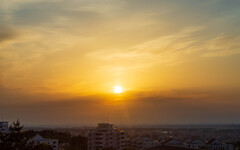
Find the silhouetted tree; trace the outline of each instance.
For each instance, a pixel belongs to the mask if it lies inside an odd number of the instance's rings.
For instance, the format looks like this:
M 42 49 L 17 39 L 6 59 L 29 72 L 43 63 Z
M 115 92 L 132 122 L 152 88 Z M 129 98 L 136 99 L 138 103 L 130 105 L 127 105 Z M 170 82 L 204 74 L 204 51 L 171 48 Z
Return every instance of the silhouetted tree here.
M 112 147 L 107 147 L 109 148 L 105 148 L 102 150 L 116 150 L 116 149 Z
M 6 150 L 11 150 L 11 142 L 9 140 L 9 134 L 4 133 L 0 132 L 0 148 Z
M 47 144 L 40 144 L 36 145 L 33 149 L 34 150 L 53 150 L 52 146 L 51 146 Z
M 23 127 L 18 119 L 17 121 L 12 123 L 9 128 L 9 133 L 5 135 L 4 144 L 5 142 L 4 146 L 6 146 L 6 150 L 27 150 L 31 147 L 28 147 L 27 143 L 27 139 L 25 138 L 24 137 L 21 131 L 22 131 Z
M 12 143 L 12 145 L 14 148 L 15 149 L 23 149 L 25 148 L 25 144 L 26 144 L 24 140 L 23 142 L 23 135 L 21 133 L 22 128 L 23 130 L 23 125 L 22 127 L 19 120 L 15 121 L 17 122 L 13 122 L 13 124 L 11 124 L 9 128 L 10 132 L 9 139 Z
M 59 141 L 59 143 L 70 143 L 71 139 L 71 134 L 67 132 L 60 132 L 53 130 L 47 130 L 39 131 L 29 130 L 22 133 L 25 135 L 23 136 L 29 139 L 33 137 L 37 134 L 38 134 L 45 138 L 54 139 L 58 139 Z
M 72 137 L 68 147 L 67 146 L 66 150 L 86 150 L 87 148 L 87 138 L 79 135 L 80 136 L 74 136 Z

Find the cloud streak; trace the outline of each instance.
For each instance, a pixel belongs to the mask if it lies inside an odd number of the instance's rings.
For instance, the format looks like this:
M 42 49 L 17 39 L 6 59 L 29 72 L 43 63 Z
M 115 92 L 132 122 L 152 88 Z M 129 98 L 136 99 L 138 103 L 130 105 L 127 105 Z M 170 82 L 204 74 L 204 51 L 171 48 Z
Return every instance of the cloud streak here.
M 50 100 L 49 96 L 40 98 L 36 96 L 25 97 L 20 98 L 16 96 L 14 104 L 10 101 L 7 103 L 2 101 L 0 106 L 2 115 L 7 118 L 13 120 L 17 117 L 21 119 L 25 124 L 32 125 L 44 125 L 47 121 L 49 125 L 74 125 L 72 126 L 81 125 L 93 125 L 100 121 L 110 121 L 115 123 L 128 125 L 145 124 L 171 124 L 178 123 L 182 124 L 187 123 L 224 123 L 234 119 L 234 123 L 239 123 L 238 115 L 239 111 L 237 106 L 240 102 L 229 103 L 229 99 L 228 94 L 235 94 L 232 92 L 225 92 L 220 96 L 215 92 L 199 92 L 199 90 L 175 90 L 171 91 L 157 91 L 147 92 L 135 91 L 125 94 L 126 98 L 122 99 L 113 95 L 95 95 L 70 99 L 66 99 Z M 33 118 L 39 118 L 33 122 L 32 123 Z M 240 97 L 232 97 L 236 99 Z M 35 102 L 30 99 L 35 99 Z M 10 111 L 12 113 L 6 113 Z

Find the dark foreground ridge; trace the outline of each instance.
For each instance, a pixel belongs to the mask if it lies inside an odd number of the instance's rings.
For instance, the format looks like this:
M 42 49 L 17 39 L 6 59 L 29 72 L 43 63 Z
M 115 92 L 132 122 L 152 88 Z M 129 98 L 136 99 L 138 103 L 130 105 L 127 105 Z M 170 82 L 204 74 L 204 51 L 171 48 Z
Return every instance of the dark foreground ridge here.
M 180 147 L 168 146 L 160 146 L 156 147 L 148 149 L 149 150 L 195 150 L 193 149 Z

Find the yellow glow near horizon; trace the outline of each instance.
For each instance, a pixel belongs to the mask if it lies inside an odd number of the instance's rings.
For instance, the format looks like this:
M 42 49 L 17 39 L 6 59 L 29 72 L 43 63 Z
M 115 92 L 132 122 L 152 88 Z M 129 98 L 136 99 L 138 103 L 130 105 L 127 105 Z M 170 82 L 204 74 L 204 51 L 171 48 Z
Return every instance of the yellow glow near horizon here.
M 122 93 L 123 92 L 122 87 L 117 85 L 118 86 L 114 86 L 114 93 Z

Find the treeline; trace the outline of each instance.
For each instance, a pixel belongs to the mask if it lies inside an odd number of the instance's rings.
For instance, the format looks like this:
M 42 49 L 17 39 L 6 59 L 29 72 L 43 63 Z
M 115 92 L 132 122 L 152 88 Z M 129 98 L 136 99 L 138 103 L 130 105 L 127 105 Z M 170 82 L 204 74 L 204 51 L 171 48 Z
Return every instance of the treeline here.
M 28 130 L 29 131 L 24 131 L 23 133 L 24 137 L 28 138 L 29 139 L 33 137 L 37 134 L 38 134 L 43 137 L 45 138 L 54 139 L 58 139 L 59 141 L 59 143 L 69 143 L 71 140 L 71 134 L 67 132 L 60 132 L 53 130 L 44 130 L 40 131 Z
M 87 138 L 80 135 L 78 136 L 71 136 L 71 134 L 67 132 L 61 132 L 53 130 L 48 130 L 38 131 L 31 130 L 23 132 L 25 138 L 26 136 L 29 139 L 38 134 L 45 138 L 53 139 L 57 139 L 59 140 L 59 144 L 65 149 L 63 150 L 87 150 Z
M 44 144 L 35 145 L 32 143 L 28 142 L 31 138 L 38 134 L 45 138 L 54 139 L 58 139 L 59 141 L 59 146 L 63 148 L 65 150 L 87 150 L 87 138 L 79 135 L 80 136 L 71 136 L 69 133 L 65 132 L 60 132 L 53 130 L 34 131 L 34 130 L 25 131 L 23 132 L 22 130 L 24 126 L 20 124 L 19 120 L 18 120 L 11 125 L 10 125 L 9 129 L 9 133 L 1 133 L 0 131 L 0 150 L 53 150 L 53 149 L 50 145 Z
M 39 147 L 44 148 L 41 150 L 52 150 L 52 148 L 47 145 L 41 145 L 36 146 L 31 143 L 28 142 L 28 138 L 24 137 L 24 134 L 22 132 L 23 127 L 18 120 L 16 122 L 12 122 L 14 123 L 9 127 L 9 132 L 7 133 L 0 133 L 0 146 L 1 150 L 40 150 Z

